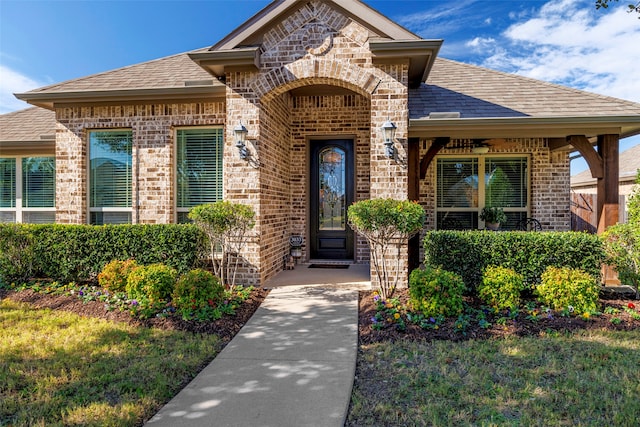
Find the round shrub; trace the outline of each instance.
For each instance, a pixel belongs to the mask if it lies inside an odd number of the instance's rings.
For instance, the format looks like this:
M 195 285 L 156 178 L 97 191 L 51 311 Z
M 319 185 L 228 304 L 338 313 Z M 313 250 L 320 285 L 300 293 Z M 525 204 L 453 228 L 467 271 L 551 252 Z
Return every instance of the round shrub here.
M 139 267 L 131 272 L 127 280 L 126 290 L 129 298 L 134 299 L 147 299 L 152 303 L 170 299 L 176 280 L 176 271 L 172 268 L 158 263 Z
M 173 293 L 173 303 L 176 308 L 184 314 L 189 313 L 195 310 L 216 305 L 222 300 L 224 293 L 224 288 L 218 279 L 210 272 L 200 269 L 194 269 L 181 276 L 176 283 Z
M 409 285 L 410 304 L 415 311 L 421 312 L 424 316 L 433 317 L 440 315 L 447 316 L 452 316 L 459 315 L 463 310 L 463 301 L 462 297 L 465 287 L 464 283 L 459 275 L 447 271 L 439 268 L 428 267 L 423 270 L 418 269 L 413 271 L 410 276 Z
M 566 310 L 581 314 L 596 311 L 600 287 L 597 282 L 596 278 L 581 270 L 564 267 L 560 268 L 554 267 L 548 267 L 542 275 L 541 282 L 536 288 L 535 292 L 538 296 L 538 300 L 542 303 L 556 310 Z
M 524 283 L 523 276 L 517 273 L 512 269 L 499 266 L 489 266 L 484 270 L 482 282 L 478 287 L 478 296 L 485 304 L 498 309 L 506 309 L 519 306 L 521 301 L 521 291 L 524 290 Z
M 125 292 L 128 277 L 131 272 L 139 266 L 135 260 L 130 259 L 125 261 L 118 260 L 114 260 L 105 265 L 105 266 L 99 274 L 98 277 L 99 286 L 104 289 L 113 292 Z

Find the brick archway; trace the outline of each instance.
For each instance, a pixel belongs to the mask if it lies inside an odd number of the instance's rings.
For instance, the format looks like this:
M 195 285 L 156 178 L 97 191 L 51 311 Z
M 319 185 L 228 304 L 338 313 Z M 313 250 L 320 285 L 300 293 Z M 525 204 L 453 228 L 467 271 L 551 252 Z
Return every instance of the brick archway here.
M 371 71 L 362 68 L 342 61 L 331 61 L 315 58 L 311 59 L 300 60 L 272 70 L 266 73 L 261 73 L 251 85 L 254 92 L 263 103 L 267 103 L 283 93 L 300 87 L 312 85 L 328 85 L 341 87 L 352 91 L 369 99 L 383 78 L 377 76 Z

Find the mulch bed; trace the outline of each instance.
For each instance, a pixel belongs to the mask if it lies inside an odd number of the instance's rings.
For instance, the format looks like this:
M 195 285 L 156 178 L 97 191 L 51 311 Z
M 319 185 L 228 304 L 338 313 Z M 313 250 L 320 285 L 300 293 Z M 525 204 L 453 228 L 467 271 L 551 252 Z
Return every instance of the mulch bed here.
M 72 312 L 82 316 L 100 318 L 112 321 L 122 322 L 137 326 L 160 328 L 168 330 L 177 330 L 205 334 L 215 334 L 219 336 L 223 344 L 227 344 L 249 319 L 267 296 L 268 290 L 256 287 L 251 293 L 250 297 L 236 309 L 234 316 L 225 315 L 220 319 L 210 322 L 186 321 L 178 317 L 139 319 L 134 318 L 127 312 L 122 312 L 118 310 L 106 311 L 103 302 L 95 301 L 84 302 L 77 297 L 39 293 L 29 290 L 19 292 L 0 289 L 0 299 L 8 298 L 14 301 L 28 303 L 38 308 L 47 308 Z
M 631 301 L 636 307 L 640 307 L 640 301 L 623 299 L 609 299 L 600 301 L 600 307 L 610 306 L 621 311 L 615 315 L 603 314 L 585 319 L 581 317 L 564 317 L 554 313 L 553 318 L 547 318 L 542 314 L 536 322 L 525 318 L 529 315 L 523 308 L 515 321 L 508 320 L 505 325 L 496 323 L 498 316 L 486 318 L 492 325 L 485 329 L 479 326 L 478 322 L 472 321 L 463 334 L 455 326 L 455 319 L 448 319 L 437 329 L 424 329 L 417 325 L 406 322 L 406 331 L 399 331 L 392 325 L 380 330 L 373 329 L 371 319 L 376 313 L 376 306 L 373 300 L 373 291 L 360 291 L 359 306 L 359 336 L 360 344 L 369 344 L 386 341 L 394 341 L 402 339 L 415 340 L 439 340 L 462 341 L 472 339 L 480 339 L 501 338 L 511 336 L 540 336 L 554 332 L 567 332 L 590 329 L 627 330 L 640 329 L 640 321 L 634 319 L 623 310 Z M 399 289 L 392 295 L 405 305 L 408 300 L 408 291 L 404 289 Z M 466 303 L 475 308 L 481 308 L 480 301 L 473 299 L 466 299 Z M 620 324 L 615 324 L 610 321 L 614 317 L 620 318 Z
M 497 316 L 487 318 L 492 326 L 483 329 L 473 320 L 463 333 L 455 328 L 455 319 L 448 319 L 437 329 L 424 329 L 407 321 L 405 331 L 398 331 L 392 326 L 379 330 L 373 330 L 371 319 L 376 313 L 372 291 L 360 291 L 359 306 L 359 338 L 361 345 L 385 341 L 395 341 L 400 339 L 419 340 L 439 340 L 462 341 L 470 339 L 484 339 L 514 336 L 538 336 L 554 332 L 567 332 L 584 329 L 632 330 L 640 328 L 640 321 L 633 319 L 624 309 L 630 301 L 640 308 L 640 301 L 628 299 L 613 299 L 601 300 L 601 307 L 609 306 L 619 310 L 618 314 L 603 314 L 586 319 L 579 317 L 565 317 L 555 314 L 552 319 L 542 316 L 536 321 L 526 319 L 528 313 L 523 309 L 514 321 L 509 320 L 503 325 L 496 323 Z M 124 322 L 132 325 L 185 331 L 207 334 L 217 334 L 226 345 L 248 320 L 266 297 L 269 291 L 261 288 L 256 288 L 252 292 L 248 300 L 238 307 L 235 316 L 224 316 L 220 319 L 210 322 L 186 321 L 177 317 L 142 319 L 132 318 L 129 313 L 117 310 L 106 311 L 102 302 L 94 301 L 84 302 L 76 297 L 45 294 L 28 290 L 19 292 L 0 289 L 0 299 L 8 298 L 15 301 L 29 303 L 38 308 L 47 308 L 68 311 L 84 316 L 100 318 L 112 321 Z M 408 302 L 408 293 L 406 289 L 398 289 L 394 296 L 404 303 Z M 466 303 L 478 309 L 481 305 L 479 301 L 467 298 Z M 616 324 L 611 322 L 612 317 L 620 318 L 620 323 Z

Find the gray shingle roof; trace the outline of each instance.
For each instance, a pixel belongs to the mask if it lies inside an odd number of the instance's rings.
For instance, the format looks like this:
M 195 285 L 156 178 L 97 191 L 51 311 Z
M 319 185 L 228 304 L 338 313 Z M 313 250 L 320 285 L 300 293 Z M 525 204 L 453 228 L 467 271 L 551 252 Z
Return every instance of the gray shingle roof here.
M 56 125 L 54 112 L 40 107 L 33 107 L 27 109 L 0 115 L 0 142 L 38 142 L 42 141 L 43 137 L 55 136 Z
M 419 88 L 410 90 L 409 110 L 411 119 L 427 118 L 431 112 L 461 112 L 460 118 L 544 117 L 562 117 L 640 115 L 640 104 L 610 97 L 595 94 L 512 74 L 505 73 L 441 58 L 437 58 L 426 83 Z
M 43 93 L 51 93 L 118 90 L 180 88 L 185 87 L 185 81 L 204 80 L 215 80 L 211 75 L 191 60 L 186 53 L 179 54 L 125 67 L 56 84 L 40 88 L 27 92 L 32 94 Z M 192 52 L 206 51 L 206 49 L 200 49 Z

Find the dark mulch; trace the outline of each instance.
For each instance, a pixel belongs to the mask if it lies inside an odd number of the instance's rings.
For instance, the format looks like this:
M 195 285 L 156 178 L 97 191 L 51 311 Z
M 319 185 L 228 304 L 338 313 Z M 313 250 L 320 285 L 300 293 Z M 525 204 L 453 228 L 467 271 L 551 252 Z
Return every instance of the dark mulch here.
M 83 316 L 100 318 L 112 321 L 122 322 L 137 326 L 153 327 L 171 330 L 189 331 L 195 333 L 218 335 L 223 344 L 227 344 L 249 319 L 265 298 L 269 291 L 261 288 L 256 288 L 251 293 L 250 297 L 237 308 L 233 316 L 226 315 L 219 319 L 211 322 L 185 321 L 178 317 L 160 318 L 153 318 L 144 320 L 133 318 L 129 313 L 116 310 L 106 312 L 103 302 L 95 301 L 84 302 L 76 297 L 38 293 L 28 290 L 18 292 L 0 289 L 0 299 L 8 298 L 15 301 L 28 303 L 38 308 L 47 308 L 72 312 Z
M 564 317 L 554 312 L 553 318 L 548 318 L 543 314 L 535 321 L 525 319 L 529 314 L 523 309 L 514 321 L 508 320 L 504 326 L 495 322 L 500 316 L 487 317 L 492 326 L 485 329 L 480 327 L 477 321 L 472 321 L 463 334 L 455 326 L 455 319 L 449 319 L 437 329 L 424 329 L 417 325 L 406 322 L 406 331 L 398 331 L 393 325 L 381 330 L 373 330 L 371 318 L 376 314 L 376 307 L 374 303 L 372 291 L 361 291 L 359 305 L 359 338 L 361 344 L 368 344 L 386 341 L 395 341 L 400 339 L 419 340 L 439 340 L 462 341 L 472 339 L 483 339 L 513 336 L 539 336 L 554 332 L 568 332 L 587 329 L 629 330 L 640 329 L 640 321 L 633 319 L 624 309 L 630 301 L 640 308 L 640 301 L 623 299 L 609 299 L 600 301 L 601 310 L 608 306 L 618 309 L 619 313 L 615 315 L 603 314 L 585 319 L 581 317 Z M 408 300 L 408 293 L 406 289 L 400 289 L 395 292 L 394 297 L 399 299 L 405 305 Z M 478 300 L 468 299 L 465 302 L 475 308 L 480 308 L 481 304 Z M 620 318 L 620 323 L 616 324 L 611 322 L 612 317 Z

